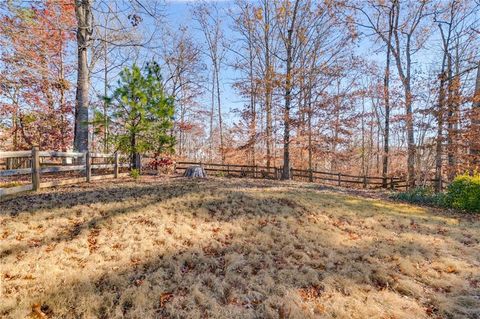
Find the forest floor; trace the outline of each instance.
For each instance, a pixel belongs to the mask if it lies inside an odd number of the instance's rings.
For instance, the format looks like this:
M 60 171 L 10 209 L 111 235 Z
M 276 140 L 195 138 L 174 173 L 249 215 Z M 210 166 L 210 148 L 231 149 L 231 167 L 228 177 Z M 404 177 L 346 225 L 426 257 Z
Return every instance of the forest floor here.
M 17 196 L 0 203 L 0 318 L 236 318 L 480 318 L 480 216 L 466 216 L 351 194 L 347 191 L 324 188 L 305 183 L 216 178 L 201 180 L 145 177 L 136 182 L 128 179 L 47 189 L 37 193 Z

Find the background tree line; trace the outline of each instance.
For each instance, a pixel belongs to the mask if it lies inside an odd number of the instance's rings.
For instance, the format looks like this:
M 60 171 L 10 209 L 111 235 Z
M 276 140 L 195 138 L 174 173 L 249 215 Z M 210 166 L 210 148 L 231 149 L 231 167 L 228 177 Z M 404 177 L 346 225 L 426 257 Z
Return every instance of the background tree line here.
M 167 134 L 176 138 L 175 152 L 178 158 L 284 167 L 283 178 L 289 178 L 289 167 L 347 172 L 366 175 L 405 176 L 410 184 L 422 182 L 430 178 L 451 180 L 457 173 L 477 169 L 480 161 L 480 122 L 479 1 L 453 0 L 387 0 L 320 1 L 306 0 L 238 0 L 221 3 L 198 1 L 184 9 L 194 22 L 187 25 L 172 23 L 168 16 L 170 4 L 159 1 L 53 0 L 17 1 L 1 4 L 0 49 L 0 138 L 6 150 L 26 149 L 35 144 L 45 149 L 66 149 L 113 151 L 118 124 L 110 120 L 117 110 L 103 98 L 114 93 L 121 70 L 134 64 L 142 66 L 153 60 L 159 63 L 162 88 L 175 104 L 174 122 Z

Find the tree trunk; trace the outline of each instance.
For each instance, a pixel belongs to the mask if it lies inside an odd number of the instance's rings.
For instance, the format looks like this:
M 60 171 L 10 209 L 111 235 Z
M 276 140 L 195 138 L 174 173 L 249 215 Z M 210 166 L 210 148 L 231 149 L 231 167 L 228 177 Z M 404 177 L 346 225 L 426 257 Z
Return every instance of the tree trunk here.
M 414 128 L 412 106 L 412 101 L 410 85 L 408 87 L 405 91 L 407 103 L 406 102 L 407 130 L 407 153 L 408 151 L 407 157 L 407 161 L 408 183 L 409 187 L 415 187 L 415 152 L 416 154 L 414 135 Z
M 65 89 L 66 91 L 65 82 L 64 59 L 63 47 L 62 46 L 59 48 L 60 62 L 59 78 L 60 86 L 60 102 L 59 100 L 60 122 L 61 146 L 60 151 L 66 152 L 68 147 L 66 139 L 68 126 L 68 122 L 66 119 L 67 114 L 65 104 Z M 62 34 L 62 30 L 60 30 L 60 34 Z M 65 159 L 62 161 L 65 162 Z
M 443 145 L 442 147 L 443 139 L 443 123 L 444 109 L 445 91 L 445 87 L 446 75 L 443 63 L 442 67 L 442 71 L 440 77 L 440 82 L 439 97 L 438 108 L 436 113 L 437 117 L 437 135 L 436 142 L 435 175 L 436 182 L 435 187 L 436 192 L 440 192 L 442 189 L 442 165 Z
M 211 100 L 210 121 L 210 151 L 209 149 L 210 157 L 210 161 L 213 161 L 213 143 L 214 139 L 213 132 L 213 125 L 215 109 L 215 73 L 213 70 L 212 77 L 212 81 Z
M 291 96 L 292 91 L 293 61 L 293 30 L 295 27 L 296 18 L 299 2 L 299 0 L 296 0 L 294 8 L 292 14 L 292 19 L 291 24 L 287 32 L 287 38 L 286 49 L 287 53 L 286 66 L 285 97 L 284 122 L 284 143 L 283 166 L 282 179 L 286 180 L 290 179 L 290 154 L 289 150 L 290 138 L 290 113 L 292 94 Z
M 265 58 L 265 77 L 264 81 L 265 87 L 265 101 L 266 123 L 266 139 L 265 137 L 266 145 L 266 161 L 267 171 L 271 165 L 272 138 L 271 140 L 272 130 L 272 68 L 270 52 L 270 33 L 269 31 L 271 27 L 269 21 L 270 23 L 270 17 L 269 0 L 264 0 L 264 17 L 265 25 L 263 26 L 264 30 Z
M 411 76 L 411 56 L 410 45 L 411 39 L 410 34 L 407 38 L 406 49 L 406 78 L 404 78 L 405 103 L 406 111 L 407 144 L 407 171 L 408 175 L 407 178 L 409 187 L 415 187 L 415 156 L 416 148 L 415 150 L 414 127 L 414 121 L 412 105 Z
M 470 153 L 472 157 L 472 170 L 480 168 L 480 106 L 480 62 L 479 60 L 477 68 L 476 82 L 474 95 L 472 107 L 471 134 Z
M 308 134 L 308 156 L 309 178 L 309 182 L 313 182 L 313 160 L 312 139 L 312 111 L 313 113 L 312 106 L 312 87 L 311 78 L 309 82 L 308 93 L 308 112 L 307 116 Z
M 284 124 L 284 145 L 283 164 L 282 179 L 286 180 L 290 179 L 290 155 L 289 151 L 290 137 L 290 118 L 291 98 L 292 82 L 291 78 L 292 74 L 292 35 L 293 29 L 288 29 L 288 35 L 286 71 L 285 93 Z
M 456 167 L 455 148 L 455 140 L 454 138 L 456 125 L 455 124 L 454 99 L 454 81 L 453 77 L 451 55 L 448 55 L 448 92 L 447 107 L 448 111 L 447 116 L 447 145 L 448 155 L 447 153 L 448 172 L 447 176 L 449 181 L 452 181 L 455 175 Z
M 88 48 L 90 44 L 90 40 L 92 25 L 92 13 L 91 0 L 75 0 L 75 9 L 77 21 L 77 50 L 78 56 L 77 79 L 76 101 L 74 139 L 74 149 L 80 152 L 84 152 L 88 150 L 89 143 L 88 136 L 88 122 L 89 118 L 88 114 L 89 84 L 89 76 L 87 56 Z
M 390 122 L 390 97 L 389 93 L 390 75 L 390 69 L 391 47 L 391 41 L 393 29 L 393 24 L 395 12 L 395 6 L 392 7 L 389 13 L 389 26 L 388 41 L 386 57 L 386 62 L 384 78 L 384 102 L 385 106 L 384 139 L 384 146 L 382 172 L 383 181 L 382 182 L 384 188 L 387 188 L 388 169 L 389 155 L 389 144 Z
M 365 100 L 364 102 L 365 97 L 363 95 L 362 97 L 362 101 L 361 130 L 361 138 L 362 142 L 361 149 L 361 173 L 364 177 L 366 174 L 366 156 L 365 135 Z
M 254 49 L 252 43 L 252 28 L 253 27 L 249 26 L 249 69 L 250 91 L 250 113 L 251 111 L 250 120 L 251 120 L 250 125 L 250 147 L 251 165 L 255 166 L 256 164 L 255 154 L 256 138 L 256 94 L 254 78 L 254 67 L 253 63 L 254 59 Z
M 221 159 L 221 163 L 224 164 L 225 160 L 225 152 L 223 134 L 223 126 L 221 110 L 221 100 L 219 82 L 219 67 L 217 63 L 217 61 L 215 61 L 214 65 L 216 81 L 217 99 L 217 103 L 219 122 L 220 145 Z
M 442 37 L 443 47 L 443 56 L 441 68 L 440 80 L 439 97 L 438 108 L 436 113 L 437 117 L 437 136 L 436 140 L 435 175 L 436 182 L 435 185 L 435 191 L 439 193 L 442 189 L 442 174 L 443 140 L 444 111 L 445 109 L 445 86 L 447 79 L 447 73 L 451 73 L 450 70 L 451 66 L 449 62 L 448 67 L 449 69 L 445 70 L 447 59 L 449 52 L 450 40 L 452 28 L 453 20 L 454 15 L 451 15 L 449 24 L 448 25 L 448 32 L 446 38 L 442 28 L 442 24 L 439 24 L 440 33 Z
M 105 27 L 104 38 L 104 69 L 104 96 L 106 97 L 108 93 L 108 67 L 107 34 L 107 30 Z M 107 153 L 109 152 L 108 141 L 109 127 L 107 111 L 108 109 L 108 104 L 106 100 L 105 100 L 103 104 L 104 128 L 104 152 Z
M 131 155 L 130 153 L 131 161 L 131 167 L 134 168 L 138 168 L 136 164 L 137 164 L 136 159 L 137 154 L 136 145 L 136 134 L 134 133 L 132 133 L 130 137 L 130 143 Z

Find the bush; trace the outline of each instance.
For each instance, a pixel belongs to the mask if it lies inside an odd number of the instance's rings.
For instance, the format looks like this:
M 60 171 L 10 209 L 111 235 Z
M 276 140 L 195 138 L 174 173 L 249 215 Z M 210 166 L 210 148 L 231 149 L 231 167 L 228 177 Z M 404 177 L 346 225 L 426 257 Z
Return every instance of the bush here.
M 138 169 L 133 169 L 130 171 L 130 175 L 134 180 L 138 180 L 138 179 L 140 176 L 140 170 Z
M 156 156 L 156 157 L 147 163 L 146 167 L 150 169 L 154 170 L 158 173 L 168 174 L 169 173 L 173 173 L 174 169 L 174 165 L 175 163 L 171 158 L 167 157 L 160 157 Z
M 435 193 L 432 188 L 422 187 L 416 187 L 411 189 L 404 192 L 398 193 L 392 196 L 393 199 L 407 202 L 417 204 L 429 205 L 440 206 L 444 206 L 445 202 L 445 195 L 442 193 Z
M 461 209 L 473 212 L 480 212 L 480 173 L 476 173 L 472 176 L 466 174 L 457 176 L 452 183 L 448 186 L 447 191 L 445 198 L 445 201 L 448 206 L 454 208 Z

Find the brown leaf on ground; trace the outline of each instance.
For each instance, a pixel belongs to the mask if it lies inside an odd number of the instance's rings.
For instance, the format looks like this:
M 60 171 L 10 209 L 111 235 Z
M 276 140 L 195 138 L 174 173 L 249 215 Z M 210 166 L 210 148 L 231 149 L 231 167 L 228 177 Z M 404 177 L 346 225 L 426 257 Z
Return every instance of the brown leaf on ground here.
M 139 265 L 141 263 L 141 259 L 140 258 L 132 257 L 130 260 L 131 263 L 136 266 L 137 265 Z
M 42 311 L 41 306 L 39 303 L 37 303 L 32 306 L 32 311 L 31 315 L 34 317 L 43 319 L 47 319 L 49 317 Z
M 100 232 L 101 231 L 97 228 L 95 228 L 90 231 L 90 232 L 87 239 L 88 243 L 88 247 L 90 252 L 91 253 L 95 252 L 99 247 L 98 243 L 97 242 L 97 237 L 99 236 Z
M 160 307 L 163 308 L 167 302 L 168 303 L 173 297 L 173 293 L 169 292 L 165 292 L 161 294 L 159 299 L 160 301 Z
M 457 273 L 458 271 L 455 267 L 451 266 L 448 266 L 445 270 L 445 272 L 450 273 Z
M 319 297 L 323 291 L 323 287 L 313 286 L 309 286 L 311 287 L 307 287 L 299 289 L 299 294 L 304 301 L 310 301 Z

